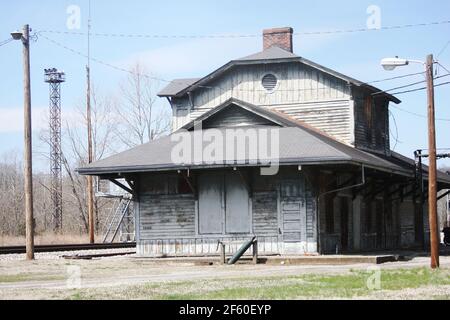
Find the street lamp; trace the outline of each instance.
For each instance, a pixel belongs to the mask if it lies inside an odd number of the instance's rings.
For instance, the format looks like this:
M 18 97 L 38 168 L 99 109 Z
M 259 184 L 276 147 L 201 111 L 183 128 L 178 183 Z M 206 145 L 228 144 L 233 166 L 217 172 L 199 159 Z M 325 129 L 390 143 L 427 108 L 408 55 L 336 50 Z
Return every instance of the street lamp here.
M 14 40 L 21 40 L 23 45 L 23 60 L 24 82 L 24 183 L 25 205 L 26 229 L 26 256 L 27 260 L 34 260 L 34 229 L 33 206 L 32 173 L 32 142 L 31 109 L 31 96 L 30 73 L 30 30 L 29 25 L 25 25 L 22 32 L 18 31 L 11 32 L 11 35 Z
M 424 65 L 426 71 L 427 85 L 428 111 L 428 137 L 429 159 L 428 196 L 430 237 L 431 255 L 431 268 L 439 268 L 439 238 L 437 218 L 437 175 L 436 152 L 435 114 L 434 97 L 434 87 L 433 68 L 434 60 L 433 55 L 428 55 L 426 61 L 426 62 L 416 60 L 400 59 L 399 57 L 382 59 L 381 64 L 385 70 L 394 70 L 396 67 L 409 65 L 409 63 L 419 63 Z

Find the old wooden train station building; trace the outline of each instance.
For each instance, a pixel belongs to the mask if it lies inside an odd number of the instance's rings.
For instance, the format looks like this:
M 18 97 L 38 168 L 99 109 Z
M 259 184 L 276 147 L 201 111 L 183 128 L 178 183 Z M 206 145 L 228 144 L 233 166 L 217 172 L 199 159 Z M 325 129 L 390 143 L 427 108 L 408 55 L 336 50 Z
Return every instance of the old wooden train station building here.
M 158 96 L 168 99 L 173 113 L 173 131 L 170 135 L 96 162 L 78 170 L 80 174 L 97 176 L 108 180 L 126 179 L 133 195 L 138 253 L 144 256 L 178 256 L 216 254 L 218 239 L 229 243 L 228 251 L 236 250 L 235 244 L 256 235 L 260 254 L 315 254 L 360 252 L 422 246 L 429 239 L 427 205 L 420 200 L 421 187 L 417 180 L 414 161 L 391 150 L 389 128 L 389 103 L 401 103 L 397 98 L 376 88 L 293 54 L 292 28 L 266 29 L 263 35 L 263 51 L 228 63 L 202 78 L 173 80 Z M 225 150 L 229 144 L 240 139 L 244 144 L 244 152 L 237 151 L 231 158 Z M 450 176 L 438 172 L 438 189 L 450 189 Z M 193 156 L 198 148 L 204 152 L 200 157 Z M 262 141 L 268 149 L 261 153 Z M 252 153 L 255 143 L 260 149 Z M 213 145 L 215 152 L 206 152 Z

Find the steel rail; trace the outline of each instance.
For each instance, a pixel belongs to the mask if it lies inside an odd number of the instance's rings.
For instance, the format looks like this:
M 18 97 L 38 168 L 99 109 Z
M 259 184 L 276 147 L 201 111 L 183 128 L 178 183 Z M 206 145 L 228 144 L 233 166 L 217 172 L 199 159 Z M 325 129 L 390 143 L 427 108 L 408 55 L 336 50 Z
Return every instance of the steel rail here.
M 73 251 L 96 250 L 116 249 L 131 248 L 136 248 L 136 242 L 130 242 L 128 243 L 109 243 L 87 244 L 68 244 L 46 245 L 39 245 L 35 246 L 35 252 L 54 252 Z M 26 252 L 26 246 L 4 246 L 0 248 L 0 254 L 20 254 Z

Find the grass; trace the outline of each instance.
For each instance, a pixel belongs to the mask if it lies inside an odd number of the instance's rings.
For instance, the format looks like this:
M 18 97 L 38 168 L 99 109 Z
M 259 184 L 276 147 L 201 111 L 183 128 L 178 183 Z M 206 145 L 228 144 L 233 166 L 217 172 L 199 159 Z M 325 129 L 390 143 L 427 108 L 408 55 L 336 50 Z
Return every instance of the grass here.
M 308 275 L 288 277 L 275 277 L 255 279 L 246 278 L 238 279 L 173 282 L 161 284 L 151 284 L 103 289 L 79 289 L 70 293 L 67 299 L 160 299 L 169 300 L 174 299 L 195 300 L 210 299 L 214 300 L 231 299 L 288 299 L 345 298 L 343 299 L 371 296 L 375 291 L 368 288 L 367 280 L 373 273 L 352 270 L 350 274 L 342 275 Z M 424 268 L 410 269 L 386 270 L 381 271 L 381 290 L 396 291 L 431 286 L 450 285 L 450 270 L 431 271 Z M 430 298 L 449 299 L 450 295 L 446 293 L 430 297 Z
M 0 273 L 0 283 L 15 283 L 29 281 L 43 281 L 60 280 L 64 279 L 64 275 L 54 275 L 42 273 L 20 273 L 22 274 L 5 275 L 1 275 Z

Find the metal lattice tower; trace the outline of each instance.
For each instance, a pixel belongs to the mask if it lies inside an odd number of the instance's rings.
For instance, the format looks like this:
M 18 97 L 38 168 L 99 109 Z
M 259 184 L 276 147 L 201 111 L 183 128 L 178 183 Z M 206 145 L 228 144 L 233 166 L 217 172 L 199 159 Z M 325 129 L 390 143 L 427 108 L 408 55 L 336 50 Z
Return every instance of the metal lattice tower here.
M 49 83 L 50 93 L 50 99 L 49 110 L 50 117 L 49 121 L 50 131 L 50 155 L 51 189 L 52 213 L 52 219 L 54 231 L 60 231 L 62 227 L 62 166 L 61 143 L 61 94 L 60 87 L 61 83 L 65 82 L 65 76 L 64 72 L 60 72 L 55 68 L 50 69 L 45 69 L 45 82 Z

